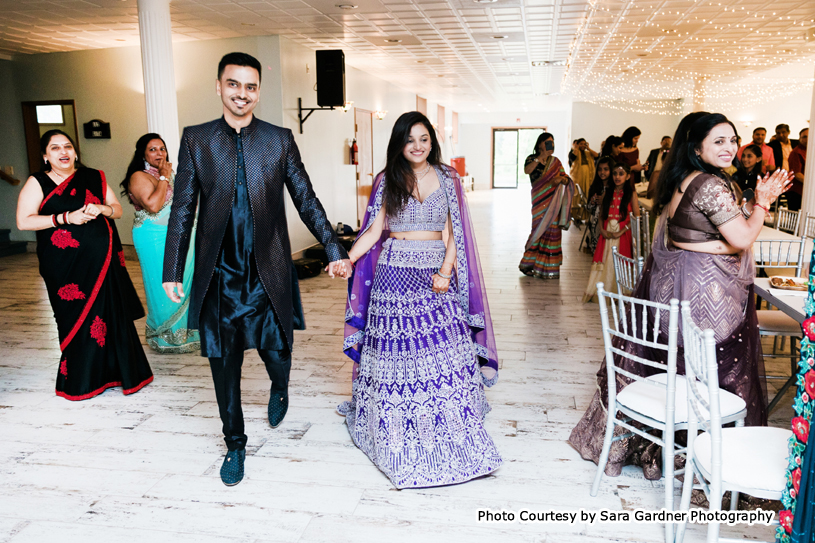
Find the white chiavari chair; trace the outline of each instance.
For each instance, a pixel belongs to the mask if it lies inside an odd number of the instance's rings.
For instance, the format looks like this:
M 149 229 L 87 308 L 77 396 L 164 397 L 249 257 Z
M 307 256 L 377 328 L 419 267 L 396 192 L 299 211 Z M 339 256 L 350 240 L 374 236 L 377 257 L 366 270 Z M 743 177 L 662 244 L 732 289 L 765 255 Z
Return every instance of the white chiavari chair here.
M 641 224 L 640 217 L 635 216 L 633 212 L 629 212 L 631 235 L 632 233 L 632 254 L 635 259 L 642 255 L 641 252 Z
M 768 427 L 746 427 L 738 425 L 734 428 L 721 428 L 727 421 L 723 416 L 726 402 L 718 383 L 718 367 L 713 330 L 700 330 L 691 319 L 689 302 L 682 301 L 682 311 L 687 411 L 689 415 L 685 470 L 680 507 L 680 511 L 689 511 L 691 495 L 694 488 L 701 488 L 708 498 L 710 511 L 720 511 L 724 492 L 731 491 L 731 511 L 736 509 L 739 492 L 763 499 L 779 500 L 786 485 L 786 471 L 788 464 L 788 440 L 792 434 L 790 430 Z M 721 541 L 743 541 L 743 539 L 719 539 L 719 522 L 709 522 L 706 543 L 717 543 Z M 682 543 L 686 527 L 686 523 L 678 525 L 676 542 Z M 694 485 L 694 479 L 699 480 L 699 485 Z
M 617 247 L 613 247 L 612 252 L 617 288 L 617 292 L 628 296 L 632 294 L 642 271 L 644 264 L 643 256 L 636 259 L 626 257 L 620 254 Z
M 684 452 L 675 448 L 674 431 L 686 429 L 689 418 L 685 393 L 684 376 L 676 376 L 676 366 L 679 314 L 679 301 L 673 298 L 668 305 L 606 292 L 603 283 L 597 283 L 597 290 L 605 349 L 605 357 L 608 380 L 608 413 L 605 436 L 591 495 L 596 497 L 613 441 L 638 435 L 662 447 L 665 488 L 665 506 L 667 510 L 674 510 L 674 477 L 685 470 L 675 470 L 675 456 Z M 740 423 L 746 415 L 746 403 L 735 395 L 722 390 L 724 421 Z M 615 346 L 614 339 L 647 347 L 654 354 L 653 359 L 648 359 Z M 669 321 L 667 335 L 660 332 L 660 316 L 667 313 Z M 665 523 L 666 542 L 673 543 L 673 524 Z M 635 366 L 656 374 L 647 377 L 641 377 Z M 623 380 L 631 383 L 617 393 L 617 383 Z M 615 426 L 624 427 L 628 431 L 615 436 Z M 659 432 L 661 436 L 650 434 L 650 429 Z
M 815 215 L 810 215 L 808 212 L 805 216 L 803 223 L 801 223 L 801 236 L 805 238 L 811 239 L 815 239 Z
M 778 210 L 775 222 L 775 229 L 795 235 L 797 235 L 800 213 L 797 211 L 792 211 L 785 207 L 782 207 Z

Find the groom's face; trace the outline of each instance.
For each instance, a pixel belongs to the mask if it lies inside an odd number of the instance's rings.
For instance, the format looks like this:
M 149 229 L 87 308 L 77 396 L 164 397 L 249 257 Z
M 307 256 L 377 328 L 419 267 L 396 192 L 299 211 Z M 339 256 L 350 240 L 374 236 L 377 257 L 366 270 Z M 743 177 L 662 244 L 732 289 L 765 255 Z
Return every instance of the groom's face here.
M 216 92 L 221 98 L 225 108 L 235 117 L 241 118 L 250 114 L 258 103 L 259 97 L 260 78 L 257 70 L 251 67 L 232 65 L 227 65 L 222 75 L 216 83 Z

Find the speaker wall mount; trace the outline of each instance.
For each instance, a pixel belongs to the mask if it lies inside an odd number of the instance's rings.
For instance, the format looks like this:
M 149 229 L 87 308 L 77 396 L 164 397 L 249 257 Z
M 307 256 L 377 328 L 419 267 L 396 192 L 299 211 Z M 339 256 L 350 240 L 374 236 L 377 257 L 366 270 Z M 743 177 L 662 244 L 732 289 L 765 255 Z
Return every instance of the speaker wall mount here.
M 302 108 L 302 98 L 298 98 L 298 110 L 299 128 L 300 134 L 303 134 L 303 126 L 307 119 L 316 111 L 331 110 L 335 110 L 335 106 L 328 107 L 306 108 Z M 308 112 L 304 117 L 303 112 Z

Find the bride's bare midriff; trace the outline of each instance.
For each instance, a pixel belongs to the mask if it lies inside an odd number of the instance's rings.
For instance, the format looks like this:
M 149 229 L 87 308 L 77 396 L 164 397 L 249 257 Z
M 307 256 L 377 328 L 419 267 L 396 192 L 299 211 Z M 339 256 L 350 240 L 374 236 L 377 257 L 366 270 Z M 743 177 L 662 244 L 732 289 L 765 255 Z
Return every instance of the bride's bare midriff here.
M 390 238 L 405 240 L 419 240 L 423 241 L 428 240 L 443 240 L 442 232 L 430 231 L 409 231 L 405 232 L 390 232 Z

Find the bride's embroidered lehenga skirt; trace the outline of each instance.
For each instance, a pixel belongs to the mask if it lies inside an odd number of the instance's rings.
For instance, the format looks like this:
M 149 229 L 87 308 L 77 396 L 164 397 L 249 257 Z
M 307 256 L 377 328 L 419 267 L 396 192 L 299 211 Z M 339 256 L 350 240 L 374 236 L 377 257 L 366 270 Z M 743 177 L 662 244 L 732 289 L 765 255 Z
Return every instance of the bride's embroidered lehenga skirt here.
M 456 297 L 456 286 L 452 280 L 448 293 L 437 294 L 432 291 L 432 275 L 441 267 L 445 254 L 444 242 L 387 239 L 377 264 L 368 311 L 368 318 L 361 353 L 359 375 L 353 384 L 353 400 L 340 406 L 353 441 L 398 488 L 425 487 L 459 483 L 488 474 L 501 466 L 502 460 L 482 421 L 489 409 L 484 393 L 482 378 L 468 326 Z

